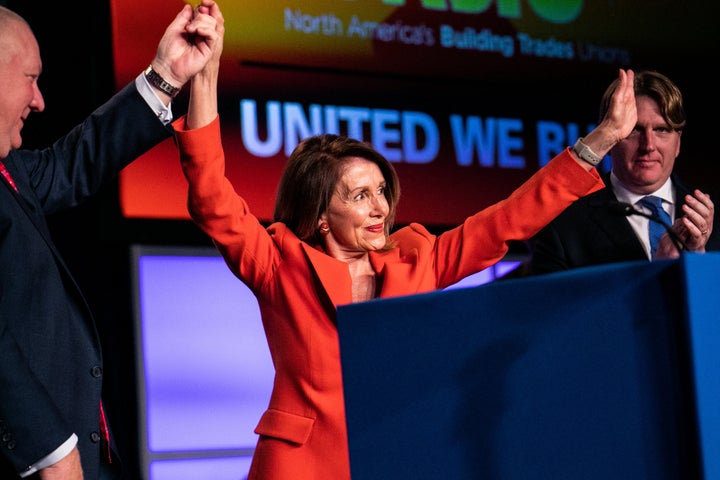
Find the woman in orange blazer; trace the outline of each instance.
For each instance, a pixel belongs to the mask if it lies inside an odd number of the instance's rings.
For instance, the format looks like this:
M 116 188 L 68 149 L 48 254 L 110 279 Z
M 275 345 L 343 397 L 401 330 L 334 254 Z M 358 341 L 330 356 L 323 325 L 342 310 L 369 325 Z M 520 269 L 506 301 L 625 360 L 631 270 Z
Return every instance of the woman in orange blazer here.
M 264 228 L 224 174 L 224 160 L 216 101 L 217 61 L 193 80 L 188 114 L 174 123 L 184 174 L 189 184 L 188 209 L 194 221 L 214 242 L 234 274 L 250 288 L 257 298 L 276 374 L 270 401 L 255 430 L 259 437 L 248 479 L 253 480 L 347 480 L 350 472 L 338 335 L 336 327 L 336 306 L 353 302 L 424 292 L 446 287 L 501 260 L 507 251 L 509 241 L 528 239 L 578 198 L 604 186 L 594 167 L 567 148 L 505 200 L 468 218 L 463 224 L 436 237 L 416 223 L 390 234 L 399 195 L 399 183 L 392 165 L 369 145 L 339 135 L 319 135 L 303 140 L 291 155 L 279 186 L 273 224 Z M 609 116 L 583 141 L 599 155 L 604 155 L 618 140 L 627 136 L 635 125 L 635 103 L 632 89 L 633 71 L 620 71 L 620 85 Z

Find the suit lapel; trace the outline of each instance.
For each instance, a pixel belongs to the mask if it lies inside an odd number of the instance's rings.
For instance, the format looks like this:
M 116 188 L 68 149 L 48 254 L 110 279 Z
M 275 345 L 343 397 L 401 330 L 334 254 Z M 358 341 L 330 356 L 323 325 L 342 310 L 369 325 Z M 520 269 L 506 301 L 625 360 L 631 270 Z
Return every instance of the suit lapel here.
M 348 267 L 346 263 L 335 259 L 303 242 L 299 243 L 304 251 L 312 269 L 329 298 L 332 304 L 336 307 L 340 305 L 348 304 L 352 302 L 352 285 Z
M 35 198 L 31 195 L 27 198 L 13 188 L 4 176 L 0 175 L 3 179 L 4 187 L 8 189 L 9 193 L 38 232 L 53 255 L 61 271 L 66 275 L 69 282 L 74 288 L 81 302 L 90 316 L 92 315 L 85 299 L 80 289 L 65 262 L 56 247 L 54 243 L 41 208 L 29 200 Z M 32 192 L 30 186 L 24 182 L 21 176 L 14 175 L 13 178 L 20 192 L 27 192 L 28 194 Z M 5 161 L 6 166 L 12 163 L 12 159 L 8 157 Z
M 416 266 L 417 262 L 411 261 L 401 261 L 400 256 L 400 252 L 398 248 L 394 248 L 384 252 L 370 252 L 370 259 L 374 270 L 378 273 L 378 277 L 383 282 L 381 288 L 379 297 L 393 297 L 407 294 L 418 290 L 418 286 L 412 285 L 413 281 L 412 271 Z
M 618 251 L 634 251 L 636 255 L 641 256 L 645 255 L 643 247 L 635 232 L 626 217 L 612 210 L 609 205 L 619 202 L 610 187 L 605 187 L 597 192 L 587 199 L 589 208 L 587 209 L 590 220 L 596 224 L 607 236 L 613 244 L 617 246 Z
M 337 306 L 352 303 L 352 285 L 348 267 L 346 263 L 335 259 L 303 242 L 301 245 L 314 272 L 333 305 Z M 400 261 L 398 248 L 385 252 L 370 252 L 370 259 L 373 269 L 378 275 L 378 280 L 382 281 L 381 290 L 379 297 L 391 297 L 406 294 L 411 291 L 417 291 L 419 286 L 408 285 L 412 282 L 413 262 Z
M 685 195 L 692 194 L 692 190 L 683 184 L 678 177 L 674 173 L 672 176 L 672 180 L 675 191 L 675 212 L 674 218 L 678 218 L 682 217 L 682 207 L 685 203 Z

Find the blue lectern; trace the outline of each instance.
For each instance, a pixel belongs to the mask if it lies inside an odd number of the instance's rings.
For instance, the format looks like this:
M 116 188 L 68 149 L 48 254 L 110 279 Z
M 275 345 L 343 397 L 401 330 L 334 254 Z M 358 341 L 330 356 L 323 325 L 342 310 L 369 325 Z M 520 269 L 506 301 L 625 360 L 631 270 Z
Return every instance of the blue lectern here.
M 353 480 L 588 479 L 720 480 L 720 282 L 720 254 L 686 254 L 677 260 L 615 264 L 529 278 L 503 281 L 480 286 L 370 302 L 339 307 L 338 316 L 352 476 Z

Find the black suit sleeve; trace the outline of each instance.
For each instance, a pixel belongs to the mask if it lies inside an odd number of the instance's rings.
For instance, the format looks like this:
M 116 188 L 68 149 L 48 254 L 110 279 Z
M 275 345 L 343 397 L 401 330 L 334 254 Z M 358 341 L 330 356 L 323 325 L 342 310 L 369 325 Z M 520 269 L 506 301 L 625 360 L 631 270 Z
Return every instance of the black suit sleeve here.
M 97 109 L 85 120 L 48 148 L 37 151 L 13 151 L 6 162 L 12 162 L 12 173 L 19 188 L 23 191 L 33 190 L 45 215 L 76 206 L 85 199 L 94 194 L 117 175 L 120 170 L 161 141 L 172 136 L 172 127 L 163 125 L 138 92 L 133 81 L 108 101 Z

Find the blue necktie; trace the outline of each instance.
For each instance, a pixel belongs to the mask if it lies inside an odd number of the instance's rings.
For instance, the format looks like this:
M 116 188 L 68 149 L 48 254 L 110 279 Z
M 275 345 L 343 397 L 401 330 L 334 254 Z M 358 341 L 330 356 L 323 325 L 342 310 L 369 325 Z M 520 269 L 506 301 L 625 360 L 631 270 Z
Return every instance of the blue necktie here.
M 637 202 L 637 203 L 649 209 L 653 216 L 663 221 L 667 226 L 671 226 L 671 219 L 669 215 L 662 207 L 662 199 L 655 196 L 646 196 Z M 659 241 L 663 234 L 666 232 L 665 227 L 656 221 L 649 220 L 649 233 L 651 258 L 654 258 Z

